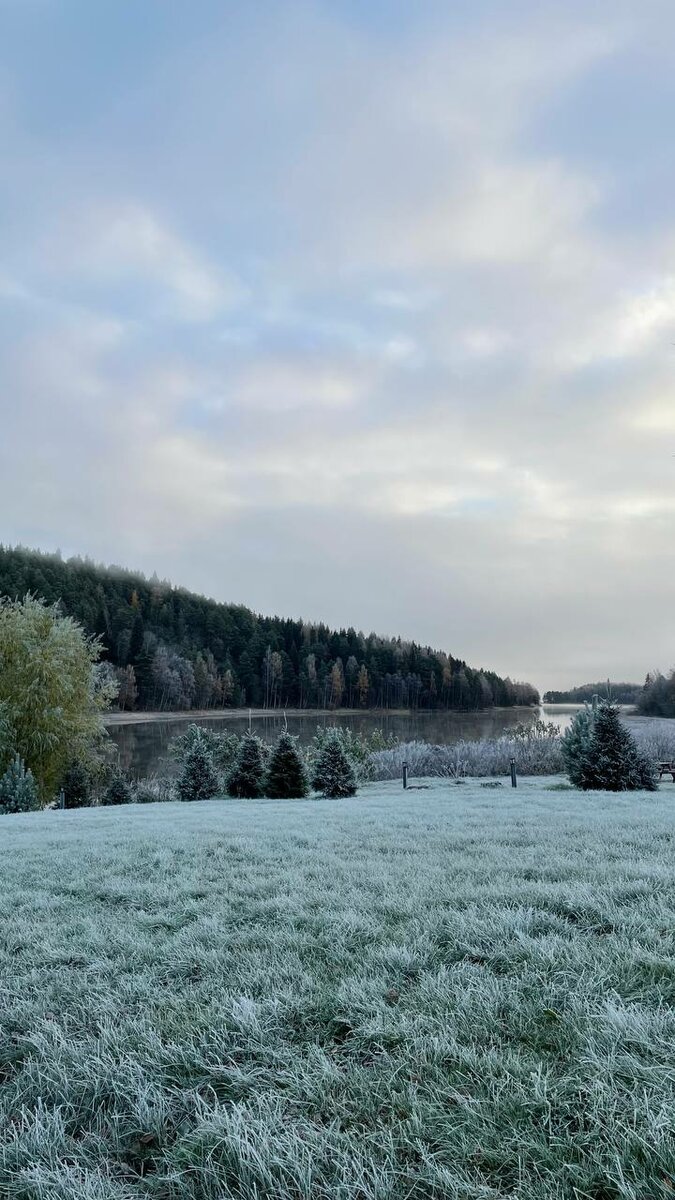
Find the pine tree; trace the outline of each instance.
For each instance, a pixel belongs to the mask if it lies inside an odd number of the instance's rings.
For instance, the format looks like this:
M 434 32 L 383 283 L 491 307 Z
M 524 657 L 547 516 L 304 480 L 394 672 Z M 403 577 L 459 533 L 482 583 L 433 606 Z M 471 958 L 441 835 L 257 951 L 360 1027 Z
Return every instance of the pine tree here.
M 130 804 L 133 800 L 132 790 L 124 775 L 120 772 L 115 772 L 111 778 L 103 795 L 102 804 L 108 806 Z
M 259 738 L 254 735 L 250 734 L 243 737 L 234 766 L 228 779 L 227 790 L 230 796 L 241 798 L 258 798 L 264 794 L 264 765 L 262 745 Z
M 211 755 L 202 741 L 195 741 L 186 753 L 183 760 L 181 774 L 178 781 L 177 788 L 180 800 L 185 801 L 192 801 L 208 799 L 217 794 L 220 789 L 218 777 L 214 767 Z
M 570 726 L 561 739 L 561 750 L 565 768 L 571 783 L 578 787 L 582 786 L 582 779 L 584 767 L 589 751 L 592 739 L 594 722 L 594 712 L 586 705 L 575 716 Z
M 31 771 L 27 769 L 21 758 L 17 753 L 4 774 L 0 779 L 0 814 L 18 813 L 38 810 L 41 806 L 35 781 Z
M 655 770 L 653 765 L 640 750 L 631 734 L 621 722 L 618 708 L 608 703 L 602 703 L 599 707 L 593 723 L 593 732 L 587 753 L 583 756 L 580 774 L 580 786 L 586 790 L 598 790 L 619 791 L 642 790 L 654 791 L 657 787 Z
M 308 792 L 308 782 L 305 767 L 295 739 L 285 731 L 280 736 L 271 756 L 267 772 L 265 790 L 266 795 L 273 798 L 298 798 L 306 796 Z
M 353 767 L 345 754 L 338 737 L 331 735 L 326 740 L 317 761 L 312 782 L 314 789 L 327 797 L 334 798 L 341 798 L 356 795 L 356 779 Z

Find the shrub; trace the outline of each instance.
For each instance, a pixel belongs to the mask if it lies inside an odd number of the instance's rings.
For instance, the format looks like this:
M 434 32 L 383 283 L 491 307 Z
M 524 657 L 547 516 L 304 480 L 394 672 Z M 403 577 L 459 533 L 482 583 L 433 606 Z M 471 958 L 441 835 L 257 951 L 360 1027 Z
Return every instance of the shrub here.
M 344 751 L 339 736 L 334 735 L 326 739 L 317 761 L 312 782 L 314 789 L 326 797 L 335 798 L 341 798 L 352 796 L 356 793 L 356 777 L 352 764 Z
M 64 807 L 70 809 L 89 806 L 92 800 L 92 786 L 90 773 L 81 761 L 75 760 L 70 763 L 62 779 L 61 786 L 64 796 Z
M 130 804 L 133 800 L 132 788 L 122 772 L 117 771 L 111 777 L 101 799 L 101 803 L 106 806 Z
M 235 762 L 227 782 L 227 791 L 230 796 L 240 798 L 258 798 L 264 794 L 264 753 L 262 743 L 256 735 L 247 734 L 242 740 Z
M 594 718 L 592 735 L 587 751 L 582 760 L 579 775 L 579 785 L 585 790 L 602 790 L 615 791 L 646 790 L 653 791 L 657 788 L 655 767 L 642 752 L 626 727 L 621 723 L 618 709 L 610 704 L 602 702 Z
M 225 733 L 217 733 L 209 728 L 191 723 L 185 732 L 174 737 L 169 746 L 169 755 L 182 764 L 189 751 L 197 742 L 209 752 L 215 767 L 225 773 L 230 770 L 236 758 L 241 740 L 239 735 L 231 732 Z
M 509 776 L 511 758 L 516 758 L 518 774 L 531 776 L 559 774 L 563 769 L 559 730 L 553 734 L 543 723 L 535 722 L 529 736 L 518 730 L 514 733 L 496 738 L 470 741 L 462 740 L 450 745 L 439 745 L 418 741 L 402 743 L 391 749 L 372 753 L 370 763 L 370 778 L 378 780 L 401 779 L 403 763 L 407 761 L 410 777 L 447 777 L 451 778 Z
M 173 781 L 163 776 L 153 775 L 147 777 L 136 784 L 133 795 L 133 801 L 138 804 L 162 802 L 172 802 L 176 800 L 176 795 Z
M 183 801 L 194 801 L 208 799 L 217 794 L 219 790 L 219 781 L 209 751 L 201 741 L 197 739 L 185 755 L 182 766 L 182 770 L 177 783 L 178 798 Z
M 23 761 L 17 753 L 0 780 L 0 813 L 5 814 L 27 812 L 37 810 L 41 807 L 37 787 L 31 771 L 25 767 Z
M 675 722 L 664 718 L 641 718 L 635 719 L 627 718 L 624 722 L 632 733 L 638 746 L 644 754 L 655 762 L 662 760 L 675 760 Z
M 285 731 L 280 736 L 272 752 L 266 775 L 265 793 L 268 797 L 285 799 L 305 797 L 309 789 L 306 770 L 295 738 Z

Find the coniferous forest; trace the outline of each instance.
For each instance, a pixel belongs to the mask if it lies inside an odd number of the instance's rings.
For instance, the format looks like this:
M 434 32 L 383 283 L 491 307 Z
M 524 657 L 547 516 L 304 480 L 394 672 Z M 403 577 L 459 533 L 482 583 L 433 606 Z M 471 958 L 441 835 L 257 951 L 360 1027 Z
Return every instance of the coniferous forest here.
M 473 668 L 451 654 L 401 640 L 287 618 L 259 616 L 243 606 L 216 602 L 165 582 L 117 567 L 108 568 L 82 558 L 67 559 L 37 551 L 0 546 L 0 595 L 18 598 L 30 593 L 51 603 L 59 601 L 62 611 L 80 622 L 88 633 L 101 639 L 105 659 L 119 686 L 120 708 L 168 711 L 246 706 L 270 708 L 390 708 L 478 710 L 490 707 L 537 704 L 539 698 L 535 687 L 499 677 L 494 671 Z

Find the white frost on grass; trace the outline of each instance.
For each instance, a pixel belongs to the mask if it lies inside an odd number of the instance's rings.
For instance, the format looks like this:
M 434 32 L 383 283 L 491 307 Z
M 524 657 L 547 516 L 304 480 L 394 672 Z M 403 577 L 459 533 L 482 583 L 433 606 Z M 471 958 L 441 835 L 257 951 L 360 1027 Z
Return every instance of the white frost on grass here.
M 405 793 L 396 784 L 370 784 L 353 801 L 211 801 L 190 805 L 149 805 L 7 817 L 2 820 L 0 915 L 0 1196 L 70 1200 L 224 1200 L 366 1200 L 516 1196 L 521 1200 L 660 1195 L 674 1168 L 675 886 L 672 865 L 674 787 L 627 795 L 548 790 L 556 781 L 530 778 L 516 791 L 433 780 L 427 790 Z

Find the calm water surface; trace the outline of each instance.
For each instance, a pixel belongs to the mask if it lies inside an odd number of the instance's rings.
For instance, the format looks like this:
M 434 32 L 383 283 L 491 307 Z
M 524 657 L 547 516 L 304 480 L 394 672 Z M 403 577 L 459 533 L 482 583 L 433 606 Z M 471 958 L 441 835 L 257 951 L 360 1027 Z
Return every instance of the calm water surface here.
M 419 739 L 439 744 L 451 744 L 463 739 L 476 740 L 501 734 L 521 723 L 530 723 L 538 718 L 553 721 L 562 729 L 567 727 L 579 706 L 567 705 L 546 705 L 539 709 L 495 709 L 480 713 L 374 713 L 328 714 L 306 713 L 288 716 L 287 723 L 290 732 L 298 736 L 303 745 L 311 741 L 318 725 L 343 726 L 368 734 L 377 729 L 386 734 L 393 733 L 402 741 Z M 248 712 L 244 712 L 224 716 L 173 720 L 159 718 L 144 722 L 119 723 L 111 726 L 109 732 L 119 751 L 121 766 L 140 779 L 155 772 L 170 773 L 173 765 L 167 755 L 169 742 L 195 721 L 214 730 L 243 732 L 249 725 Z M 274 741 L 285 726 L 284 716 L 278 712 L 252 717 L 251 728 L 267 741 Z

